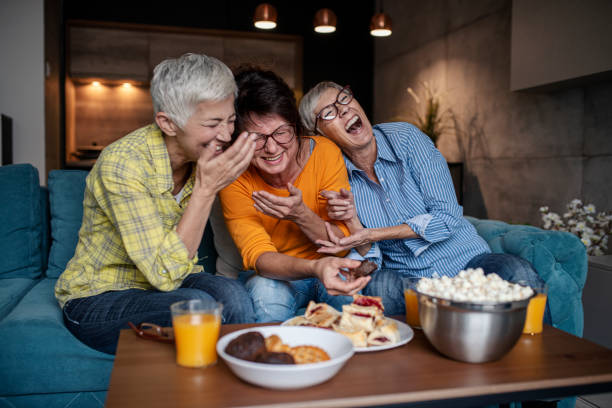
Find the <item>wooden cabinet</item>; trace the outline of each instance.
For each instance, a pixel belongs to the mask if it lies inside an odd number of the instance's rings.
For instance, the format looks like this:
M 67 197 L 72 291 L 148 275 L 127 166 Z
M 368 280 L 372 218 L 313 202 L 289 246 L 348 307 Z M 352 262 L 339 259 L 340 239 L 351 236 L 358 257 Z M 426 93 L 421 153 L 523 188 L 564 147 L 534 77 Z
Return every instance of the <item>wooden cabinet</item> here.
M 107 28 L 71 26 L 68 32 L 69 45 L 68 50 L 68 70 L 71 77 L 122 79 L 129 79 L 137 81 L 147 81 L 149 76 L 149 40 L 146 32 Z
M 204 54 L 218 58 L 232 68 L 243 63 L 255 64 L 277 72 L 295 92 L 297 99 L 302 96 L 302 37 L 276 34 L 211 30 L 112 23 L 100 23 L 73 20 L 67 23 L 67 71 L 65 91 L 65 156 L 67 167 L 91 166 L 91 161 L 85 162 L 79 152 L 89 148 L 105 146 L 128 133 L 153 121 L 153 109 L 149 92 L 149 84 L 155 66 L 165 59 L 178 57 L 188 52 Z

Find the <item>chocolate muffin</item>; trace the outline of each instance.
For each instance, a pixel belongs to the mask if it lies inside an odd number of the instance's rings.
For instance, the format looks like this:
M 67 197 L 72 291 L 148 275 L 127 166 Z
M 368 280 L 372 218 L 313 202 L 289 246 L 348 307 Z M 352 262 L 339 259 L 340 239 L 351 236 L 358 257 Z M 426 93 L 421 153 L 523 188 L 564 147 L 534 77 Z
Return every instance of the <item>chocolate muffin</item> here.
M 265 340 L 261 333 L 253 331 L 242 334 L 234 339 L 226 346 L 225 351 L 228 354 L 244 360 L 253 361 L 261 354 L 266 352 Z
M 256 357 L 255 362 L 270 364 L 295 364 L 293 356 L 287 353 L 283 352 L 265 352 L 260 354 Z

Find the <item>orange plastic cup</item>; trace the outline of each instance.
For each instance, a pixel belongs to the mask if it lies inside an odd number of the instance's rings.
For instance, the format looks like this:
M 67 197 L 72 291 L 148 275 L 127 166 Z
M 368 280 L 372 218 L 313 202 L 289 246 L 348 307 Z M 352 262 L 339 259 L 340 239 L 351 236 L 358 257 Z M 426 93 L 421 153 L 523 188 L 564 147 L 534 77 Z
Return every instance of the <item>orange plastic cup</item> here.
M 421 278 L 415 277 L 407 277 L 402 279 L 403 283 L 405 303 L 406 316 L 406 320 L 407 324 L 413 328 L 421 328 L 419 314 L 419 308 L 417 295 L 415 291 L 416 285 Z
M 171 305 L 173 325 L 175 339 L 177 364 L 186 367 L 206 367 L 217 362 L 216 344 L 218 339 L 221 321 L 222 304 L 212 300 L 189 300 L 175 303 Z
M 523 329 L 523 333 L 532 335 L 541 333 L 543 329 L 543 321 L 547 298 L 547 285 L 543 285 L 539 287 L 533 288 L 536 293 L 536 295 L 530 299 L 527 309 L 525 324 Z

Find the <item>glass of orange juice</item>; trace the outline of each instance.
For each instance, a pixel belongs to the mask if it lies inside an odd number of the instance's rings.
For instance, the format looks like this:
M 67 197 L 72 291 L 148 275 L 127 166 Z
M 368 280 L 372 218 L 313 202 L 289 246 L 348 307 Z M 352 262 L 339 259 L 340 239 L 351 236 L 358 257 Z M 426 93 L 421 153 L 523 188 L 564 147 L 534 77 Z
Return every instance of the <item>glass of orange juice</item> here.
M 535 291 L 535 295 L 531 298 L 528 305 L 523 333 L 530 334 L 532 335 L 541 333 L 543 329 L 543 322 L 547 298 L 547 293 L 548 287 L 545 283 L 531 288 Z
M 406 320 L 407 324 L 413 328 L 421 328 L 419 315 L 419 311 L 418 300 L 417 295 L 415 291 L 417 283 L 422 278 L 418 277 L 404 277 L 402 279 L 404 292 L 406 315 Z
M 213 300 L 194 299 L 175 303 L 170 306 L 176 347 L 176 354 L 177 364 L 186 367 L 206 367 L 217 362 L 216 344 L 219 334 L 221 322 L 222 304 Z

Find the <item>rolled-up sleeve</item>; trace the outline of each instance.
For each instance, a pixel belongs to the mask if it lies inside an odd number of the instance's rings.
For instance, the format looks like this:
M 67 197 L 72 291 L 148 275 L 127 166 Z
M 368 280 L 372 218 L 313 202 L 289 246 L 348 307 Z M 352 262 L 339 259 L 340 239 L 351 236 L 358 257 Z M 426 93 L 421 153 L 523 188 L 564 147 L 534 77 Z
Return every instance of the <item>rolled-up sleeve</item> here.
M 405 139 L 411 144 L 406 150 L 408 154 L 407 160 L 409 168 L 422 195 L 426 213 L 416 215 L 404 221 L 420 237 L 416 239 L 406 239 L 405 244 L 417 257 L 432 244 L 448 239 L 451 235 L 460 225 L 462 217 L 462 208 L 457 202 L 451 175 L 446 161 L 427 136 L 418 130 L 411 130 L 415 133 L 411 138 Z

